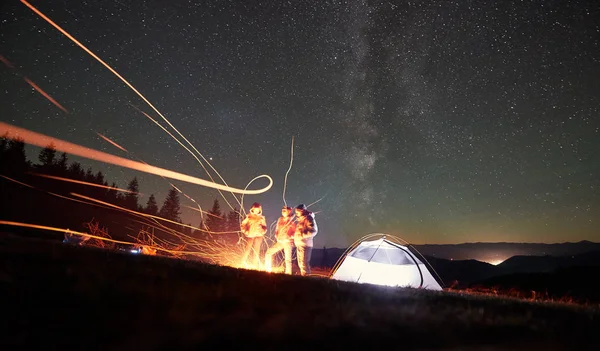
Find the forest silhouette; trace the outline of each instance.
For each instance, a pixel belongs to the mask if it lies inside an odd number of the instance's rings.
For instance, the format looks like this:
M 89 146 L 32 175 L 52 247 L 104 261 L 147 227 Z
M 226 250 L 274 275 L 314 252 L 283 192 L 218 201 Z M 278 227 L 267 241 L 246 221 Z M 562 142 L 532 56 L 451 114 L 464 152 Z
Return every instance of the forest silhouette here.
M 178 189 L 171 187 L 161 206 L 153 193 L 144 204 L 140 204 L 139 193 L 140 184 L 136 176 L 130 180 L 125 188 L 120 187 L 114 182 L 110 182 L 100 170 L 95 171 L 90 167 L 85 168 L 80 162 L 69 162 L 69 154 L 57 152 L 53 145 L 48 145 L 39 152 L 37 163 L 27 159 L 24 141 L 5 135 L 0 138 L 0 220 L 19 222 L 49 226 L 83 232 L 89 229 L 89 222 L 99 223 L 115 240 L 129 241 L 142 229 L 151 226 L 156 229 L 157 225 L 143 216 L 113 207 L 102 205 L 100 201 L 129 210 L 166 219 L 158 220 L 168 230 L 153 230 L 155 235 L 176 242 L 179 237 L 169 234 L 169 230 L 198 239 L 211 239 L 212 233 L 231 232 L 227 234 L 219 234 L 221 241 L 236 244 L 239 233 L 240 214 L 237 208 L 227 213 L 222 211 L 218 199 L 214 199 L 212 208 L 202 216 L 198 213 L 198 223 L 183 223 L 181 217 L 180 193 Z M 9 230 L 14 233 L 33 233 L 30 229 L 14 227 Z M 39 236 L 52 236 L 62 240 L 62 234 L 49 234 L 45 232 L 39 232 Z M 60 180 L 56 177 L 65 178 L 73 181 L 91 183 L 97 186 Z M 94 204 L 85 203 L 85 197 L 97 200 Z

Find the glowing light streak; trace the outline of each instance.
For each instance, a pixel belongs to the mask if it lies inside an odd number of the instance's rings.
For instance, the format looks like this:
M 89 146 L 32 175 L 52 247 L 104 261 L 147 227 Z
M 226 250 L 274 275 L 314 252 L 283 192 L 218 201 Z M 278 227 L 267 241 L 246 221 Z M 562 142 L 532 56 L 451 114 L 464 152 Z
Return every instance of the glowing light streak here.
M 145 217 L 147 217 L 156 219 L 178 225 L 179 226 L 213 234 L 226 234 L 237 233 L 237 231 L 213 232 L 207 231 L 200 228 L 170 220 L 165 218 L 153 215 L 146 214 L 132 210 L 128 209 L 112 204 L 99 200 L 75 193 L 69 193 L 71 195 L 91 201 L 98 203 L 121 210 L 127 212 Z
M 67 113 L 69 112 L 59 103 L 42 89 L 36 84 L 32 81 L 26 77 L 24 77 L 24 80 L 38 92 L 53 104 L 64 112 Z
M 182 241 L 185 245 L 192 246 L 198 250 L 198 252 L 175 250 L 163 250 L 176 256 L 182 254 L 187 254 L 195 256 L 205 260 L 210 260 L 215 263 L 234 267 L 241 253 L 237 252 L 235 247 L 231 247 L 218 242 L 210 242 L 206 240 L 200 240 L 183 234 L 161 224 L 157 219 L 166 220 L 157 216 L 152 216 L 127 209 L 85 196 L 81 197 L 91 200 L 91 202 L 73 198 L 35 188 L 35 187 L 8 177 L 0 175 L 3 178 L 16 183 L 36 190 L 45 192 L 52 196 L 84 204 L 102 208 L 122 211 L 143 219 L 157 223 L 154 225 L 134 219 L 132 221 L 154 229 L 156 229 L 173 236 Z M 149 242 L 140 239 L 138 233 L 138 238 L 131 237 L 138 241 L 135 243 L 127 243 L 140 246 L 147 248 L 142 253 L 149 254 L 156 251 L 156 248 L 147 247 Z M 170 241 L 153 236 L 155 246 L 157 242 L 167 244 L 175 247 L 178 245 Z M 202 231 L 212 235 L 210 231 L 201 230 Z M 222 232 L 230 234 L 238 232 Z M 71 232 L 67 229 L 67 235 Z M 83 236 L 89 236 L 86 232 Z M 134 228 L 127 228 L 133 231 Z M 35 224 L 28 224 L 32 226 Z M 140 233 L 144 232 L 143 229 Z
M 292 136 L 291 150 L 291 154 L 290 163 L 288 170 L 286 172 L 284 179 L 283 193 L 283 197 L 284 205 L 287 206 L 287 203 L 285 199 L 285 192 L 286 190 L 288 173 L 289 173 L 292 167 L 293 159 L 294 141 L 294 137 Z
M 140 245 L 137 243 L 124 241 L 98 236 L 92 234 L 71 230 L 67 228 L 61 228 L 28 223 L 16 222 L 10 221 L 0 220 L 0 225 L 5 225 L 44 230 L 66 233 L 73 235 L 78 235 L 83 237 L 87 237 L 103 241 L 111 242 L 116 244 L 133 245 Z M 154 249 L 174 254 L 197 254 L 196 252 L 192 252 L 172 250 L 167 249 L 159 247 L 152 247 Z
M 260 175 L 254 179 L 265 178 L 269 179 L 269 183 L 267 187 L 257 190 L 245 190 L 230 187 L 215 183 L 191 176 L 150 165 L 116 156 L 68 142 L 55 138 L 0 122 L 0 134 L 7 133 L 21 139 L 30 144 L 44 147 L 50 144 L 54 144 L 56 150 L 70 153 L 74 155 L 135 170 L 143 172 L 162 176 L 212 188 L 224 190 L 244 194 L 259 194 L 264 192 L 271 188 L 273 183 L 272 178 L 267 175 Z
M 159 127 L 172 138 L 181 146 L 192 155 L 200 165 L 209 177 L 211 181 L 216 183 L 214 179 L 210 173 L 206 168 L 201 160 L 176 137 L 169 131 L 165 128 L 157 121 L 145 112 L 142 110 L 131 104 L 130 105 L 145 116 Z M 194 148 L 203 159 L 212 169 L 219 177 L 226 186 L 227 184 L 225 181 L 217 171 L 212 166 L 206 159 L 203 155 L 199 153 L 193 145 L 188 141 L 192 148 Z M 233 206 L 229 202 L 225 196 L 219 191 L 219 193 L 228 206 L 233 210 Z M 240 207 L 242 207 L 241 203 L 232 192 L 232 195 Z
M 116 147 L 125 152 L 129 152 L 127 150 L 115 142 L 111 140 L 105 136 L 99 133 L 96 133 L 96 134 L 109 143 Z
M 20 0 L 22 3 L 47 22 L 59 31 L 74 43 L 99 62 L 116 76 L 131 89 L 145 102 L 174 130 L 194 149 L 219 177 L 225 185 L 225 187 L 212 187 L 218 190 L 226 190 L 233 193 L 232 188 L 227 185 L 227 184 L 218 172 L 206 159 L 191 143 L 188 139 L 184 137 L 157 108 L 130 83 L 115 70 L 95 54 L 66 31 L 36 8 L 24 0 Z M 221 194 L 226 203 L 231 207 L 231 206 L 224 196 Z M 213 184 L 217 184 L 214 181 L 213 179 Z
M 9 60 L 4 57 L 5 56 L 0 55 L 0 61 L 4 63 L 7 67 L 12 68 L 14 68 L 14 66 Z
M 33 189 L 37 189 L 36 188 L 32 186 L 22 182 L 16 180 L 3 175 L 0 175 L 0 177 L 4 178 L 8 180 L 19 184 Z
M 306 206 L 308 208 L 313 205 L 321 201 L 325 196 L 322 197 L 316 201 Z
M 85 185 L 89 186 L 102 188 L 110 190 L 113 190 L 121 192 L 135 194 L 139 195 L 143 195 L 142 193 L 130 191 L 130 190 L 109 186 L 93 183 L 77 180 L 55 176 L 30 172 L 29 174 L 45 178 L 57 180 L 72 183 Z
M 223 220 L 225 218 L 216 215 L 212 213 L 198 209 L 197 208 L 185 205 L 183 206 L 185 207 L 195 211 L 200 212 L 204 214 L 206 214 L 210 216 L 218 218 Z

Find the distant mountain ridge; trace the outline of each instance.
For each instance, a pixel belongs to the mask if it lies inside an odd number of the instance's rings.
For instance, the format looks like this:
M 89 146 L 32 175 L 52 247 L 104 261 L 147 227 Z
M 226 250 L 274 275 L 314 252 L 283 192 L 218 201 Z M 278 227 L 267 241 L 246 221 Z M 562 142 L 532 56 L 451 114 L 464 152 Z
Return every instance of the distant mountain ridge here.
M 480 242 L 476 243 L 450 244 L 436 244 L 414 245 L 417 250 L 424 255 L 433 257 L 457 260 L 475 259 L 481 261 L 488 262 L 496 260 L 502 261 L 514 256 L 560 256 L 573 255 L 596 251 L 600 251 L 600 244 L 585 240 L 577 242 L 569 242 L 548 244 L 544 243 L 508 243 L 504 242 L 490 243 L 484 243 Z
M 582 267 L 600 267 L 600 244 L 587 242 L 582 245 L 572 245 L 582 243 L 554 244 L 511 244 L 515 245 L 526 245 L 526 255 L 515 255 L 496 265 L 474 259 L 449 259 L 428 255 L 418 248 L 426 260 L 430 264 L 445 286 L 449 286 L 458 283 L 461 288 L 500 277 L 523 274 L 552 274 L 557 271 Z M 345 249 L 315 249 L 311 261 L 312 265 L 331 269 L 343 254 Z M 560 255 L 534 255 L 541 247 L 544 251 L 549 245 L 555 245 L 553 252 L 568 253 Z M 478 243 L 470 244 L 456 244 L 464 250 L 465 245 L 470 245 L 472 250 L 477 250 Z M 489 247 L 490 243 L 481 243 Z M 594 246 L 599 249 L 593 250 Z M 562 244 L 562 247 L 555 247 Z
M 577 255 L 589 252 L 600 251 L 600 243 L 583 240 L 585 241 L 547 244 L 543 243 L 509 243 L 505 242 L 489 243 L 481 242 L 454 244 L 435 244 L 413 245 L 422 255 L 440 259 L 457 260 L 475 260 L 483 262 L 503 261 L 515 256 L 562 256 Z M 314 247 L 312 255 L 312 264 L 321 267 L 332 267 L 345 251 L 345 248 L 318 248 Z

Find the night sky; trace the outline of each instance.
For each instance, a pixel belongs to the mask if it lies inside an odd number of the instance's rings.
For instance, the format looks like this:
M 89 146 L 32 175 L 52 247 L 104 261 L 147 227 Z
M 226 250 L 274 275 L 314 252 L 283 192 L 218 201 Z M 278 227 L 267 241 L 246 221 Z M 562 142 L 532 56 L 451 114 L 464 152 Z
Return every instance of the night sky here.
M 345 246 L 361 236 L 378 231 L 398 235 L 413 243 L 600 241 L 600 3 L 596 1 L 331 1 L 321 0 L 299 1 L 30 1 L 35 6 L 109 64 L 146 96 L 212 163 L 229 185 L 243 189 L 253 177 L 266 173 L 275 179 L 273 188 L 264 194 L 244 197 L 246 210 L 254 200 L 262 203 L 268 223 L 276 220 L 281 208 L 284 176 L 289 166 L 292 136 L 295 144 L 293 166 L 288 177 L 286 200 L 290 206 L 322 200 L 312 206 L 320 230 L 314 246 Z M 0 15 L 0 54 L 15 65 L 15 70 L 0 64 L 0 121 L 125 157 L 137 158 L 159 167 L 209 179 L 192 156 L 131 105 L 159 118 L 151 109 L 113 74 L 20 2 L 4 1 Z M 161 204 L 170 185 L 160 177 L 84 160 L 83 164 L 102 171 L 123 188 L 134 175 L 140 179 L 143 205 L 153 192 Z M 218 197 L 223 209 L 230 210 L 216 190 L 173 181 L 183 191 L 208 209 Z M 23 80 L 26 75 L 69 111 L 63 113 Z M 196 225 L 200 222 L 197 213 L 184 208 L 183 221 Z M 128 155 L 98 137 L 99 132 L 131 151 Z M 254 189 L 266 186 L 264 178 L 250 185 Z M 36 162 L 38 149 L 31 148 L 29 158 Z M 183 197 L 181 205 L 194 205 Z

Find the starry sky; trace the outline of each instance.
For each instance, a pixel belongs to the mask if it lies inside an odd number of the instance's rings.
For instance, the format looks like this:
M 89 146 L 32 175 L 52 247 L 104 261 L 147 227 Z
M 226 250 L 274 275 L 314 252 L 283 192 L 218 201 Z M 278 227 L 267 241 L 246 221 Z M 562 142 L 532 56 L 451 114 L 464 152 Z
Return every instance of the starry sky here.
M 243 189 L 253 177 L 268 173 L 275 183 L 268 192 L 243 198 L 246 209 L 254 200 L 262 203 L 268 223 L 276 220 L 283 202 L 284 178 L 290 164 L 292 136 L 294 140 L 293 164 L 288 176 L 285 199 L 289 205 L 312 204 L 320 230 L 314 246 L 344 247 L 365 234 L 381 232 L 397 235 L 413 243 L 600 241 L 600 34 L 600 4 L 596 1 L 362 1 L 358 0 L 246 1 L 43 1 L 30 2 L 114 68 L 152 102 L 213 165 L 229 185 Z M 208 179 L 206 172 L 187 151 L 132 106 L 158 117 L 143 101 L 108 70 L 19 1 L 4 1 L 0 13 L 0 54 L 15 65 L 15 70 L 0 65 L 0 121 L 125 157 L 140 159 L 153 165 Z M 124 187 L 134 175 L 140 180 L 143 204 L 153 192 L 161 204 L 170 185 L 163 178 L 90 161 L 81 161 Z M 208 209 L 218 197 L 223 208 L 229 209 L 216 190 L 175 181 L 179 188 Z M 59 110 L 22 79 L 27 76 L 69 111 Z M 184 207 L 183 221 L 198 225 L 198 214 Z M 128 155 L 99 138 L 99 132 L 129 150 Z M 267 185 L 264 179 L 250 185 L 254 190 Z M 36 160 L 38 149 L 31 148 L 30 159 Z M 184 198 L 181 205 L 194 205 Z

